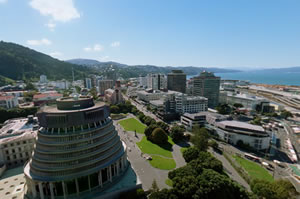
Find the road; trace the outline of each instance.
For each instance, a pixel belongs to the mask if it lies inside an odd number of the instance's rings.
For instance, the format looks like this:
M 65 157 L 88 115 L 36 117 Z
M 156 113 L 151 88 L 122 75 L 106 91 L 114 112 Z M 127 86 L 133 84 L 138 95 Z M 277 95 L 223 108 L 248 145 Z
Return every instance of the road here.
M 115 121 L 114 120 L 114 124 L 122 141 L 126 142 L 127 148 L 127 156 L 134 170 L 138 176 L 142 184 L 144 190 L 149 190 L 151 187 L 154 179 L 155 179 L 157 183 L 159 188 L 168 188 L 168 185 L 165 184 L 165 180 L 167 179 L 169 171 L 157 169 L 152 167 L 147 160 L 143 157 L 142 158 L 141 152 L 136 144 L 136 142 L 140 141 L 142 139 L 142 135 L 138 133 L 136 138 L 134 132 L 126 131 L 124 131 L 122 127 Z
M 240 184 L 244 187 L 249 191 L 251 191 L 249 184 L 241 177 L 228 161 L 224 156 L 211 150 L 210 152 L 219 160 L 222 162 L 223 166 L 223 167 L 226 172 L 230 177 L 232 179 Z

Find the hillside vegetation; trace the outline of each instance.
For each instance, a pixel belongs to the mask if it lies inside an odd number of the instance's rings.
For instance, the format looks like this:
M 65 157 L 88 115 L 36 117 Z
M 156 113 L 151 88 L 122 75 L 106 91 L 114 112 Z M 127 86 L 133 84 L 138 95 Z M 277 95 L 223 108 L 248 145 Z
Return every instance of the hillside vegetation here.
M 61 79 L 72 79 L 72 68 L 74 69 L 74 73 L 76 78 L 84 78 L 84 76 L 89 74 L 95 72 L 95 70 L 89 67 L 82 66 L 76 65 L 59 60 L 47 55 L 28 48 L 17 44 L 0 41 L 0 73 L 2 77 L 0 79 L 1 82 L 8 81 L 9 79 L 18 80 L 31 80 L 38 79 L 41 74 L 47 75 L 48 79 L 56 80 Z

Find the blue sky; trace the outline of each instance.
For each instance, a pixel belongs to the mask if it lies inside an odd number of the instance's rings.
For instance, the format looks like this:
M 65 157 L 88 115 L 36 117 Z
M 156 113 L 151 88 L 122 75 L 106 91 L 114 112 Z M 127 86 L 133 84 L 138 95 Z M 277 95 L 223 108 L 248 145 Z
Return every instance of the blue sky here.
M 111 60 L 127 64 L 151 64 L 155 65 L 219 67 L 243 69 L 265 67 L 263 68 L 300 66 L 300 1 L 284 0 L 206 0 L 117 0 L 0 0 L 0 40 L 18 43 L 53 56 L 62 60 L 76 58 L 87 58 L 105 61 Z

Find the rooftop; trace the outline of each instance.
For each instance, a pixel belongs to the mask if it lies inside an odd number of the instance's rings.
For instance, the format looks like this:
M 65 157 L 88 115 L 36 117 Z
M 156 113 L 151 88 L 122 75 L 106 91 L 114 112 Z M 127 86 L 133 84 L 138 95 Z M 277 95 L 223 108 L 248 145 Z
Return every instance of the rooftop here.
M 217 123 L 222 124 L 226 126 L 231 126 L 241 128 L 253 130 L 257 131 L 261 131 L 264 132 L 264 128 L 262 127 L 257 125 L 253 125 L 245 122 L 241 122 L 232 120 L 233 121 L 226 120 L 224 121 L 219 122 Z
M 13 139 L 18 139 L 20 136 L 21 134 L 21 137 L 26 136 L 35 136 L 31 134 L 33 132 L 35 128 L 38 128 L 38 126 L 35 118 L 33 122 L 28 122 L 28 118 L 18 118 L 20 119 L 15 119 L 9 120 L 4 123 L 4 125 L 0 130 L 0 143 L 9 141 Z

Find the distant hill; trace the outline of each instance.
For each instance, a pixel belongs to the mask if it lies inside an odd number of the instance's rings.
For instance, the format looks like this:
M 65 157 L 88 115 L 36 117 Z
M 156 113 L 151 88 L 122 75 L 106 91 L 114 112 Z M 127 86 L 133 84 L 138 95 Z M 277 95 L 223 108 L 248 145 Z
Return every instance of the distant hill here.
M 1 76 L 0 80 L 3 84 L 3 80 L 7 81 L 11 79 L 14 80 L 30 80 L 38 79 L 41 74 L 47 75 L 48 79 L 52 80 L 67 79 L 72 80 L 72 67 L 74 70 L 74 74 L 77 79 L 82 79 L 87 75 L 96 72 L 92 68 L 85 66 L 77 65 L 62 61 L 61 61 L 50 56 L 36 51 L 26 47 L 13 43 L 1 41 L 0 44 L 0 72 Z
M 109 71 L 112 69 L 118 73 L 118 75 L 124 78 L 138 77 L 140 75 L 145 75 L 149 73 L 161 73 L 166 74 L 172 71 L 173 70 L 178 69 L 182 70 L 188 75 L 196 75 L 203 71 L 204 70 L 217 73 L 241 72 L 238 70 L 229 69 L 217 68 L 196 67 L 192 66 L 180 66 L 176 67 L 168 66 L 164 67 L 152 65 L 128 65 L 115 62 L 100 62 L 96 60 L 82 59 L 71 59 L 73 60 L 68 60 L 66 61 L 74 64 L 90 66 L 91 67 L 101 69 L 105 74 L 105 71 Z

